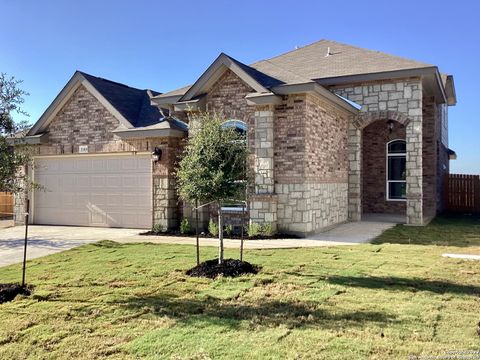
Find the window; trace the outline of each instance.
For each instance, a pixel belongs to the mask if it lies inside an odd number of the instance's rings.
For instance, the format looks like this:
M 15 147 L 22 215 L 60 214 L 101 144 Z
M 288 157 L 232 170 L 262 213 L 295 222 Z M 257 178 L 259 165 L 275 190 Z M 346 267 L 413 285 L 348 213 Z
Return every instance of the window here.
M 393 140 L 387 144 L 387 200 L 394 201 L 406 201 L 406 142 L 403 140 Z
M 246 135 L 247 127 L 246 123 L 240 120 L 232 119 L 225 121 L 222 125 L 223 127 L 228 128 L 234 128 L 238 133 L 242 135 Z
M 229 119 L 222 124 L 222 127 L 229 128 L 234 128 L 237 133 L 243 137 L 245 137 L 243 141 L 246 143 L 247 125 L 246 123 L 240 120 L 234 119 Z M 242 212 L 247 210 L 246 203 L 241 200 L 235 200 L 226 201 L 223 207 L 222 206 L 222 211 L 231 212 Z M 246 180 L 238 180 L 239 183 L 246 183 Z

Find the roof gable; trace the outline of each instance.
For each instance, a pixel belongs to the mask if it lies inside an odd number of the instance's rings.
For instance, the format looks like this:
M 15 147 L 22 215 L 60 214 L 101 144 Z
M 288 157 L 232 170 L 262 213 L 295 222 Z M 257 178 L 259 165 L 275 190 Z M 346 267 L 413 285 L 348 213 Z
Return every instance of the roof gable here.
M 248 66 L 223 53 L 222 52 L 200 77 L 184 94 L 178 101 L 188 101 L 208 91 L 211 87 L 221 76 L 228 69 L 234 73 L 243 81 L 258 93 L 269 92 L 268 88 L 275 86 L 281 85 L 283 82 L 277 79 Z
M 27 135 L 31 136 L 45 131 L 55 116 L 62 108 L 74 93 L 77 88 L 82 84 L 119 122 L 121 127 L 129 129 L 132 128 L 151 125 L 158 122 L 161 116 L 158 108 L 150 104 L 150 98 L 160 93 L 147 90 L 142 90 L 129 87 L 125 85 L 77 71 L 31 129 Z

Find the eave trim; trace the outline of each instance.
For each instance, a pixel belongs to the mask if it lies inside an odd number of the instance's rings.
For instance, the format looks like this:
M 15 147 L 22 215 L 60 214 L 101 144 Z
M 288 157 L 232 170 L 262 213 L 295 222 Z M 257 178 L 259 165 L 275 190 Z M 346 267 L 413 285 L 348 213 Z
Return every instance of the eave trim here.
M 181 98 L 179 102 L 191 100 L 197 96 L 203 94 L 209 87 L 215 83 L 226 70 L 229 69 L 242 79 L 246 83 L 258 92 L 269 92 L 268 90 L 248 74 L 237 64 L 233 61 L 225 54 L 221 53 L 211 65 L 207 69 Z

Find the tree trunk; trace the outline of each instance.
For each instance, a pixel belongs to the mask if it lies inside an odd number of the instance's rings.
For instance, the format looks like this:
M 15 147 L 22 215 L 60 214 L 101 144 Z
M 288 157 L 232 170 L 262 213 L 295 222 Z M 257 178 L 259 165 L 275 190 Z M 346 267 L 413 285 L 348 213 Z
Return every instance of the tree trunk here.
M 243 261 L 243 255 L 244 239 L 244 235 L 245 217 L 245 206 L 242 202 L 242 214 L 241 229 L 241 233 L 240 252 L 240 261 Z
M 196 227 L 196 260 L 198 266 L 200 263 L 200 258 L 199 239 L 199 225 L 198 206 L 198 200 L 196 200 L 195 203 L 195 209 Z
M 223 216 L 222 211 L 221 209 L 222 205 L 219 201 L 218 206 L 218 217 L 219 237 L 219 264 L 222 264 L 224 259 L 224 255 L 223 236 Z

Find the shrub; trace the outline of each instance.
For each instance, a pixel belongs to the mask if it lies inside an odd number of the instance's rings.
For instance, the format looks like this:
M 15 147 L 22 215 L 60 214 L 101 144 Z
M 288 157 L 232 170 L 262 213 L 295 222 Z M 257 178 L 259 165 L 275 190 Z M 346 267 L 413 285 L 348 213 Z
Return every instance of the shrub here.
M 152 226 L 152 231 L 155 233 L 160 233 L 164 231 L 164 226 L 162 224 L 158 223 L 157 223 Z
M 275 232 L 271 223 L 267 223 L 263 225 L 262 224 L 261 231 L 265 236 L 272 236 L 276 233 Z
M 189 234 L 191 231 L 191 227 L 188 219 L 187 218 L 183 218 L 180 225 L 180 233 L 183 234 Z
M 209 229 L 210 234 L 216 237 L 219 235 L 219 227 L 217 223 L 216 223 L 211 219 L 209 222 L 208 227 L 208 231 Z
M 233 225 L 229 224 L 225 226 L 225 232 L 227 236 L 231 236 L 233 233 Z
M 248 232 L 249 237 L 251 237 L 258 236 L 261 232 L 261 225 L 257 223 L 252 223 L 249 225 Z

